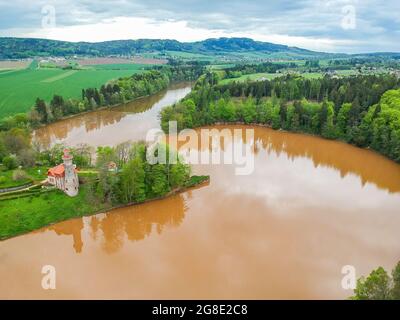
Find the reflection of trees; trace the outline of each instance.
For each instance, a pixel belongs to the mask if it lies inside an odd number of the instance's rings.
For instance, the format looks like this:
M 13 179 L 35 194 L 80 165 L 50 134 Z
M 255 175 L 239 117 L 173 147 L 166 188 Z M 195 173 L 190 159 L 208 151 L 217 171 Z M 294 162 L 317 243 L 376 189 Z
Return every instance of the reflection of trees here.
M 144 204 L 113 210 L 105 214 L 97 215 L 86 218 L 79 218 L 59 223 L 49 227 L 44 228 L 37 232 L 53 231 L 58 235 L 63 235 L 72 236 L 73 242 L 73 247 L 76 253 L 81 253 L 83 248 L 84 243 L 81 232 L 84 228 L 84 219 L 89 219 L 89 235 L 95 241 L 100 241 L 103 249 L 108 253 L 114 253 L 122 248 L 127 238 L 130 241 L 138 241 L 143 240 L 155 232 L 160 235 L 167 227 L 178 227 L 183 222 L 187 208 L 183 194 L 179 194 L 162 200 L 152 201 Z
M 54 140 L 63 140 L 67 138 L 68 133 L 75 129 L 84 128 L 86 132 L 88 132 L 120 122 L 124 117 L 130 114 L 137 114 L 145 112 L 150 109 L 166 95 L 166 90 L 146 98 L 139 99 L 121 106 L 108 109 L 99 110 L 79 115 L 54 123 L 38 129 L 35 132 L 35 140 L 40 142 L 40 145 L 44 148 L 49 148 Z
M 354 174 L 360 178 L 363 185 L 370 183 L 374 184 L 379 188 L 388 190 L 390 192 L 400 192 L 400 166 L 392 161 L 371 151 L 360 149 L 344 143 L 324 139 L 302 134 L 297 134 L 274 130 L 266 128 L 236 125 L 234 126 L 216 126 L 215 128 L 222 130 L 227 128 L 231 130 L 231 136 L 234 136 L 233 129 L 238 129 L 255 128 L 254 136 L 255 140 L 253 152 L 258 155 L 263 149 L 268 154 L 274 153 L 279 156 L 285 155 L 294 162 L 296 158 L 304 157 L 312 160 L 315 167 L 322 166 L 338 170 L 342 178 L 350 174 Z M 232 144 L 232 139 L 220 139 L 221 150 L 226 150 L 228 146 Z M 200 134 L 198 134 L 198 141 L 201 151 L 205 151 L 204 144 L 201 148 Z M 242 130 L 242 141 L 246 142 L 245 130 Z
M 379 188 L 388 190 L 390 192 L 400 192 L 400 166 L 394 162 L 370 151 L 364 150 L 342 143 L 334 141 L 330 141 L 319 138 L 303 135 L 256 128 L 255 135 L 257 143 L 261 144 L 262 148 L 268 152 L 274 152 L 279 155 L 284 154 L 293 161 L 297 158 L 304 157 L 312 160 L 315 167 L 323 166 L 331 168 L 339 171 L 342 178 L 349 174 L 353 174 L 357 176 L 361 179 L 363 186 L 367 183 L 373 183 Z
M 185 205 L 184 197 L 180 194 L 163 200 L 150 202 L 145 204 L 114 210 L 108 213 L 101 219 L 97 216 L 90 217 L 91 237 L 95 240 L 101 237 L 102 241 L 102 246 L 105 251 L 111 253 L 118 251 L 123 246 L 125 239 L 125 235 L 128 240 L 133 241 L 138 241 L 143 240 L 155 231 L 160 235 L 165 228 L 170 226 L 177 227 L 182 223 L 187 209 Z

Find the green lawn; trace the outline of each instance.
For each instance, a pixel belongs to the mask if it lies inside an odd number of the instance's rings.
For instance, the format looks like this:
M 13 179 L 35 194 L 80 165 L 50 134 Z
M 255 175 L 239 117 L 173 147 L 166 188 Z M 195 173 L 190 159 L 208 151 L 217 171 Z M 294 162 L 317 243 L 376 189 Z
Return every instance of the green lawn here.
M 79 195 L 73 198 L 66 196 L 63 192 L 56 190 L 43 194 L 17 199 L 0 201 L 0 240 L 13 236 L 28 232 L 50 224 L 66 220 L 71 218 L 83 216 L 94 212 L 98 212 L 106 207 L 102 204 L 87 203 L 87 189 L 84 184 L 80 189 Z
M 20 70 L 8 73 L 4 72 L 0 73 L 0 119 L 6 116 L 28 111 L 32 106 L 37 97 L 50 101 L 55 93 L 67 98 L 80 98 L 82 88 L 98 87 L 110 80 L 125 76 L 129 76 L 142 71 L 142 65 L 133 65 L 129 68 L 125 66 L 119 69 L 110 67 L 113 65 L 98 66 L 85 70 L 65 70 L 53 68 L 43 69 L 28 69 Z
M 13 179 L 13 171 L 6 171 L 4 172 L 0 172 L 0 189 L 3 189 L 17 187 L 26 185 L 34 181 L 33 180 L 33 179 L 29 177 L 26 178 L 21 180 L 15 181 Z
M 27 178 L 19 181 L 14 181 L 13 178 L 13 174 L 14 170 L 7 170 L 1 169 L 0 172 L 0 189 L 22 186 L 34 181 L 39 182 L 47 178 L 47 168 L 45 167 L 35 167 L 33 168 L 23 169 L 26 173 L 27 174 Z

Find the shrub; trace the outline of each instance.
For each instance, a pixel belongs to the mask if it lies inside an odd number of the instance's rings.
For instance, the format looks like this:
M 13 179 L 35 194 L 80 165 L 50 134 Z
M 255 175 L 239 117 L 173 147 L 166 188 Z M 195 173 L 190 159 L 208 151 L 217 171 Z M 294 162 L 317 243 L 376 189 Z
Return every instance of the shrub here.
M 3 158 L 3 164 L 8 170 L 12 170 L 18 167 L 18 161 L 15 155 L 10 155 Z
M 20 181 L 28 179 L 28 176 L 26 172 L 20 169 L 18 169 L 14 171 L 12 176 L 14 181 Z
M 8 179 L 4 176 L 0 176 L 0 185 L 5 183 L 7 180 Z

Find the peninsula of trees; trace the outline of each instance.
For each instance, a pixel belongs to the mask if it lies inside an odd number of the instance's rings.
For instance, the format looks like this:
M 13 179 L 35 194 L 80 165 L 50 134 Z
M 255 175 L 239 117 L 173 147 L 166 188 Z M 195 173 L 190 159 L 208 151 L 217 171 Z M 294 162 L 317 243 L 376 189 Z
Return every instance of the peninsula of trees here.
M 65 196 L 62 192 L 54 189 L 44 189 L 39 185 L 30 190 L 25 190 L 0 197 L 0 240 L 8 238 L 40 228 L 50 224 L 73 218 L 104 212 L 119 207 L 132 205 L 163 198 L 208 181 L 209 176 L 191 176 L 191 169 L 189 165 L 183 163 L 177 155 L 172 162 L 168 156 L 165 163 L 150 164 L 147 160 L 147 146 L 140 142 L 135 143 L 127 142 L 114 147 L 101 147 L 97 149 L 97 157 L 95 167 L 91 166 L 91 151 L 89 147 L 83 148 L 72 148 L 71 153 L 74 157 L 74 161 L 80 169 L 79 176 L 81 186 L 78 196 L 73 198 Z M 56 146 L 37 155 L 38 159 L 50 165 L 60 161 L 64 146 L 60 145 Z M 166 154 L 171 154 L 167 146 L 160 146 L 159 149 L 166 148 Z
M 326 76 L 320 79 L 308 79 L 298 76 L 289 75 L 270 80 L 250 82 L 231 82 L 227 84 L 219 84 L 219 74 L 210 72 L 200 78 L 192 92 L 182 101 L 163 110 L 161 114 L 162 129 L 167 132 L 168 121 L 177 120 L 179 130 L 220 123 L 262 124 L 273 128 L 318 135 L 330 139 L 338 139 L 360 147 L 373 149 L 400 163 L 400 89 L 400 81 L 395 75 L 368 75 L 337 78 Z

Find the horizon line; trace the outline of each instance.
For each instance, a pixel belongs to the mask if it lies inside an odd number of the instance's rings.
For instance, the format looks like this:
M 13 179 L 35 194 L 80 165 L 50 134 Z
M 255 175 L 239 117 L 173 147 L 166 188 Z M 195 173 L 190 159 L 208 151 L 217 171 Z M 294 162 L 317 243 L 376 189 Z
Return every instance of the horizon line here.
M 190 41 L 181 41 L 176 39 L 166 38 L 144 38 L 118 39 L 99 41 L 70 41 L 51 38 L 35 37 L 7 36 L 0 36 L 0 39 L 28 39 L 43 40 L 63 42 L 70 43 L 87 43 L 91 44 L 104 43 L 116 41 L 138 41 L 143 40 L 158 41 L 175 41 L 179 43 L 196 43 L 203 42 L 208 40 L 231 39 L 245 39 L 254 41 L 254 42 L 271 44 L 285 46 L 289 48 L 294 48 L 303 50 L 315 53 L 321 53 L 337 55 L 348 55 L 350 56 L 368 54 L 400 54 L 400 51 L 371 51 L 355 53 L 339 52 L 317 51 L 296 46 L 292 46 L 285 44 L 266 41 L 255 40 L 254 38 L 248 37 L 226 37 L 206 38 L 202 40 Z

